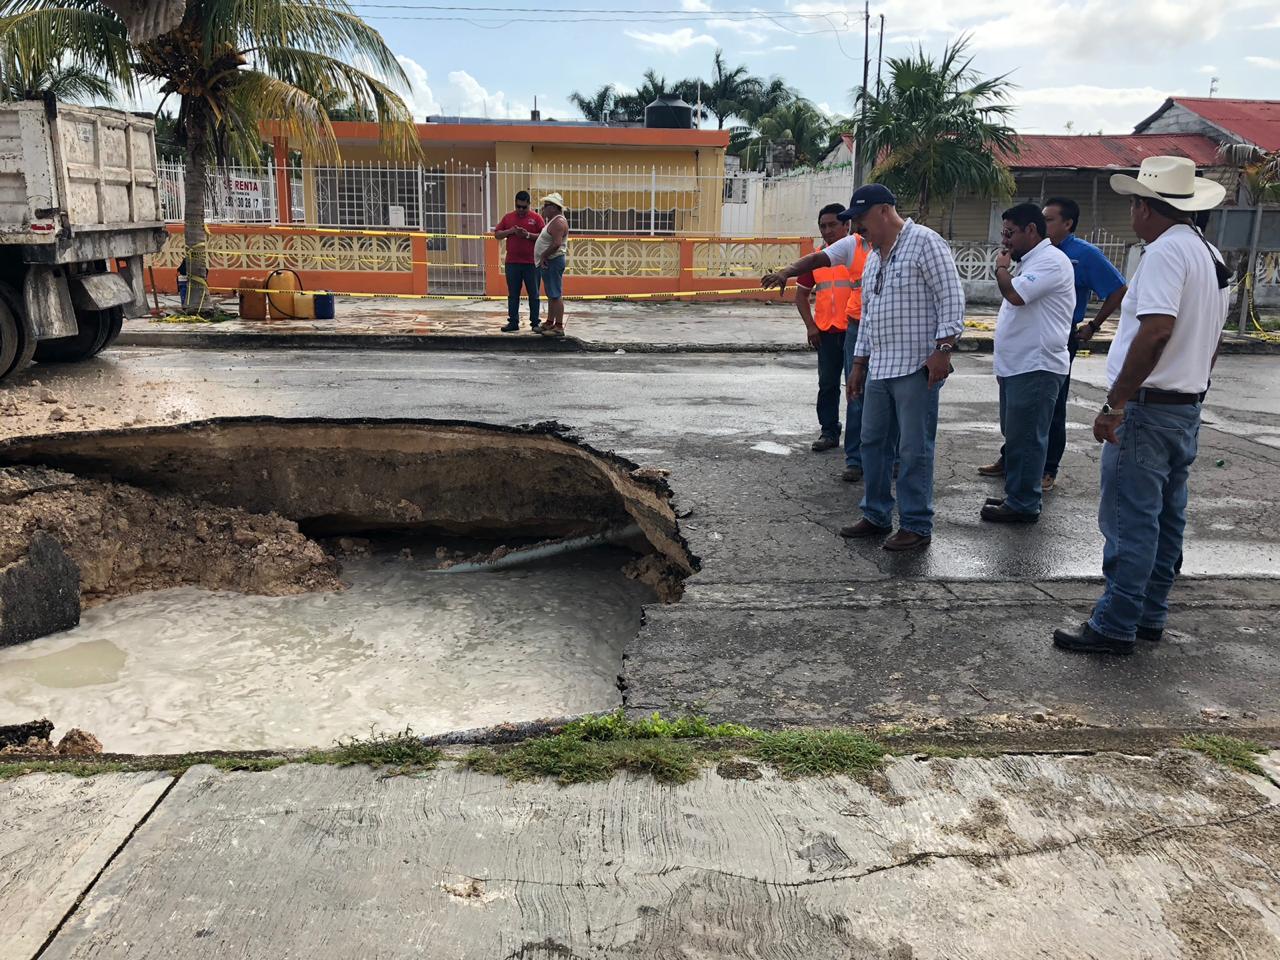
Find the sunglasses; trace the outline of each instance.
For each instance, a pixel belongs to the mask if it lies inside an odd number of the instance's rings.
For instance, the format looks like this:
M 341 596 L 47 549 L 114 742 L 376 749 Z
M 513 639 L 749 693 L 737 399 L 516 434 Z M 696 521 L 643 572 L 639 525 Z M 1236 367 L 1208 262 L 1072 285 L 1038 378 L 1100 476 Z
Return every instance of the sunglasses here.
M 524 204 L 516 203 L 516 210 L 529 210 L 529 204 L 525 203 Z

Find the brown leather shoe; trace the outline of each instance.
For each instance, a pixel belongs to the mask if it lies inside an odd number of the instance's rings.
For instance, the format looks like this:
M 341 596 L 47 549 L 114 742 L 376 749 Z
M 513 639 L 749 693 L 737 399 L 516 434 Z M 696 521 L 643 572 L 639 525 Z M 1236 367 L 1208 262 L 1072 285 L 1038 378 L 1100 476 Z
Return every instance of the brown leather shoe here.
M 931 541 L 931 537 L 922 535 L 908 530 L 900 529 L 882 544 L 883 549 L 890 551 L 899 552 L 927 546 Z
M 864 517 L 853 525 L 842 527 L 839 532 L 840 536 L 853 539 L 858 539 L 888 536 L 892 531 L 892 527 L 884 527 L 874 524 Z
M 1054 487 L 1057 479 L 1052 475 L 1048 474 L 1044 474 L 1042 481 L 1042 492 L 1050 492 Z
M 977 470 L 978 474 L 985 477 L 1001 477 L 1005 476 L 1005 464 L 1002 456 L 991 464 L 978 467 Z

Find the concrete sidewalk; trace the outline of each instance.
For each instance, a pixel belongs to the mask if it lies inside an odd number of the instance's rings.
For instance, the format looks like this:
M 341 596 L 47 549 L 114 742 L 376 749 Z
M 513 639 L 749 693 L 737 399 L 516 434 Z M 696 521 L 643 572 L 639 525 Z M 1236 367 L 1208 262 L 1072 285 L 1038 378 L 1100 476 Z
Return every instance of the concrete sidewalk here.
M 500 332 L 507 319 L 505 303 L 484 300 L 464 301 L 338 298 L 336 320 L 227 321 L 211 324 L 161 322 L 147 318 L 126 321 L 118 345 L 224 349 L 321 347 L 340 348 L 512 351 L 629 352 L 808 352 L 802 324 L 789 297 L 776 303 L 720 302 L 573 301 L 566 305 L 566 339 L 538 337 L 528 328 L 527 305 L 521 305 L 521 331 L 512 333 Z M 977 304 L 970 309 L 962 351 L 991 352 L 996 308 Z M 1280 353 L 1280 343 L 1232 336 L 1224 345 L 1224 353 Z M 1092 353 L 1106 353 L 1115 325 L 1111 324 L 1088 346 Z M 162 309 L 179 311 L 176 297 L 161 297 Z
M 270 958 L 276 960 L 439 958 L 453 960 L 584 960 L 588 958 L 857 958 L 861 960 L 998 960 L 1114 958 L 1280 959 L 1280 902 L 1274 869 L 1280 790 L 1266 777 L 1231 772 L 1197 754 L 1171 750 L 1151 757 L 1116 754 L 944 759 L 898 757 L 866 777 L 788 779 L 752 762 L 722 763 L 684 786 L 665 786 L 644 775 L 618 774 L 611 781 L 562 787 L 547 781 L 516 783 L 445 766 L 411 778 L 377 770 L 293 764 L 267 772 L 223 773 L 197 765 L 176 780 L 164 774 L 107 774 L 87 780 L 36 773 L 0 784 L 6 829 L 0 841 L 0 958 L 6 960 Z M 1273 754 L 1263 765 L 1280 774 Z

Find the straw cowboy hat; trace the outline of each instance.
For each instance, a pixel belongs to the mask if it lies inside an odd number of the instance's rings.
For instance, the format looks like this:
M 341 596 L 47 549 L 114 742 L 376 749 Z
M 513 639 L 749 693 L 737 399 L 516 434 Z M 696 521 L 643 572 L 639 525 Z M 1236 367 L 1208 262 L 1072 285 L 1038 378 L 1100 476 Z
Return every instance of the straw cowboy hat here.
M 1197 176 L 1194 162 L 1187 158 L 1168 156 L 1154 156 L 1143 159 L 1136 178 L 1121 174 L 1113 175 L 1110 179 L 1111 189 L 1120 194 L 1162 200 L 1177 209 L 1190 212 L 1209 209 L 1217 206 L 1225 197 L 1225 187 L 1211 180 Z
M 556 206 L 561 210 L 565 210 L 565 204 L 561 194 L 557 192 L 542 197 L 539 201 L 540 205 L 550 203 Z

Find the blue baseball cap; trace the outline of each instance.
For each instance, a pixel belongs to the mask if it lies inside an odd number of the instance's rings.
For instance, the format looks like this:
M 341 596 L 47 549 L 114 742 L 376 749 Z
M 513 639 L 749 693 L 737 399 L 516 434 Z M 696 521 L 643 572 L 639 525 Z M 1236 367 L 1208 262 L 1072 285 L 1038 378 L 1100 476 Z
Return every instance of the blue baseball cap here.
M 881 184 L 866 184 L 856 189 L 852 195 L 848 208 L 837 216 L 840 221 L 847 221 L 852 220 L 863 215 L 872 207 L 879 204 L 888 204 L 896 207 L 896 198 L 890 190 Z

